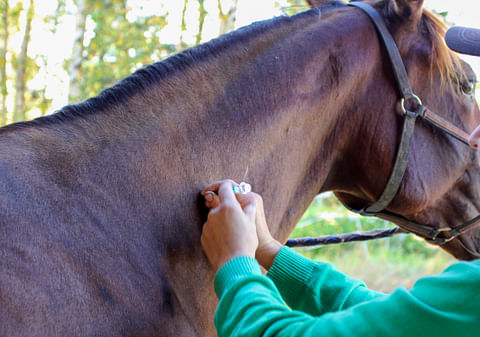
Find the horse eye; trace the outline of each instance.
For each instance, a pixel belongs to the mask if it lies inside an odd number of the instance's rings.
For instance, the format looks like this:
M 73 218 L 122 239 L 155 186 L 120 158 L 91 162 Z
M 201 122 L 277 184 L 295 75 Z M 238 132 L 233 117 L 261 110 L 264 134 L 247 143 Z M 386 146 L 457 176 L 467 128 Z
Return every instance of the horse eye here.
M 474 95 L 476 83 L 474 80 L 468 80 L 461 85 L 461 89 L 464 95 L 471 97 L 475 96 Z

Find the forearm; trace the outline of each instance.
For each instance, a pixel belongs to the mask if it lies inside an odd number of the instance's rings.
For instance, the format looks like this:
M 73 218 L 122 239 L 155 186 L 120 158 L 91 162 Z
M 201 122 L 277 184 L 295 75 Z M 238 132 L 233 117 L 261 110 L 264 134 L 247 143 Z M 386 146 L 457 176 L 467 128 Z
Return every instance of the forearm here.
M 219 337 L 228 336 L 302 336 L 306 337 L 318 335 L 318 331 L 329 328 L 331 332 L 339 333 L 334 320 L 328 321 L 322 321 L 307 312 L 293 309 L 292 305 L 287 306 L 277 288 L 271 279 L 262 275 L 259 267 L 253 259 L 247 257 L 243 257 L 227 263 L 215 277 L 215 290 L 220 299 L 215 318 L 215 322 Z M 317 303 L 318 298 L 305 286 L 299 287 L 296 280 L 289 280 L 283 285 L 287 288 L 292 287 L 289 297 L 298 299 L 294 302 L 297 307 L 319 312 L 327 312 L 322 306 L 321 301 Z M 352 330 L 342 328 L 343 333 L 338 336 L 351 336 Z M 280 253 L 279 259 L 283 258 L 285 254 Z M 309 303 L 302 305 L 302 300 Z M 289 262 L 294 263 L 299 261 L 291 260 Z M 320 328 L 313 328 L 321 324 Z M 303 270 L 308 274 L 308 270 Z
M 288 326 L 290 320 L 294 320 L 296 324 L 311 319 L 308 315 L 292 311 L 286 306 L 272 281 L 268 278 L 262 275 L 259 267 L 256 262 L 245 257 L 228 263 L 220 270 L 215 279 L 215 290 L 220 299 L 215 318 L 215 323 L 219 337 L 234 336 L 238 337 L 277 336 L 270 327 L 274 324 L 280 327 Z M 294 336 L 290 327 L 285 332 L 285 336 Z
M 277 255 L 272 266 L 267 275 L 273 280 L 281 295 L 286 302 L 291 308 L 305 312 L 314 315 L 320 315 L 327 312 L 333 312 L 346 309 L 352 306 L 360 303 L 384 295 L 368 289 L 363 282 L 352 278 L 340 272 L 332 264 L 311 261 L 290 249 L 285 247 Z
M 332 314 L 328 314 L 318 317 L 296 310 L 292 310 L 284 303 L 280 294 L 271 280 L 261 274 L 260 270 L 253 260 L 247 261 L 238 264 L 238 260 L 228 263 L 217 275 L 215 282 L 215 289 L 220 300 L 215 317 L 215 323 L 219 337 L 265 337 L 282 336 L 289 337 L 296 336 L 300 337 L 327 336 L 350 337 L 354 335 L 358 337 L 364 337 L 389 336 L 384 334 L 383 328 L 373 327 L 368 325 L 368 319 L 375 320 L 371 312 L 354 314 L 348 311 Z
M 264 269 L 268 271 L 272 266 L 276 257 L 281 250 L 284 246 L 279 242 L 272 238 L 268 243 L 264 243 L 258 247 L 256 252 L 255 257 L 258 262 Z
M 480 337 L 480 314 L 477 287 L 480 271 L 467 266 L 460 266 L 439 276 L 424 279 L 411 291 L 400 288 L 391 295 L 383 295 L 340 311 L 324 314 L 317 317 L 297 310 L 292 310 L 284 304 L 280 294 L 271 280 L 262 275 L 254 260 L 246 258 L 246 263 L 239 264 L 238 260 L 229 262 L 217 275 L 215 282 L 215 288 L 220 299 L 215 318 L 215 323 L 219 337 L 256 337 L 291 336 L 300 337 L 325 336 L 348 337 L 352 336 L 361 337 L 427 336 L 445 337 L 455 335 Z M 459 289 L 453 296 L 442 297 L 437 295 L 450 291 L 452 286 Z M 465 273 L 471 277 L 464 277 Z

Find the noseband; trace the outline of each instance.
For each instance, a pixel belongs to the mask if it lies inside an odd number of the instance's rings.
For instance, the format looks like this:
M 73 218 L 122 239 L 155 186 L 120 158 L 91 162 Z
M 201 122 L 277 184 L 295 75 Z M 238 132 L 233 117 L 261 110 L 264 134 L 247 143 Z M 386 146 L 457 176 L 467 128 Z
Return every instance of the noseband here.
M 347 5 L 359 8 L 369 16 L 375 25 L 384 43 L 392 65 L 397 83 L 402 96 L 401 101 L 401 108 L 405 118 L 400 142 L 393 168 L 385 188 L 379 199 L 370 206 L 360 209 L 348 208 L 354 212 L 366 216 L 375 216 L 396 223 L 401 227 L 424 238 L 431 243 L 442 245 L 452 240 L 476 226 L 480 221 L 480 215 L 460 225 L 453 227 L 432 228 L 409 220 L 404 217 L 385 210 L 397 193 L 406 170 L 410 147 L 415 125 L 417 119 L 421 119 L 465 144 L 469 146 L 468 134 L 425 107 L 417 96 L 413 93 L 406 70 L 398 49 L 382 18 L 374 8 L 367 4 L 359 2 L 354 2 Z M 476 256 L 480 255 L 464 247 L 470 253 Z

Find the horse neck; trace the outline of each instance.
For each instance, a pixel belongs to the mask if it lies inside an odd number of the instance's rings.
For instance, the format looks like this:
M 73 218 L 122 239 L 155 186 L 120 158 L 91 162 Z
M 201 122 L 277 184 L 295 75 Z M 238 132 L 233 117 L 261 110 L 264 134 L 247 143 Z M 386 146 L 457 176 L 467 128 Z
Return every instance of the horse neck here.
M 228 177 L 238 181 L 248 181 L 266 200 L 266 212 L 270 225 L 280 238 L 285 238 L 316 194 L 325 189 L 325 183 L 343 146 L 352 140 L 352 96 L 374 63 L 370 55 L 376 50 L 361 42 L 361 30 L 357 30 L 353 21 L 339 29 L 336 20 L 323 22 L 319 16 L 310 14 L 282 22 L 249 40 L 232 46 L 215 57 L 186 70 L 166 83 L 162 83 L 152 93 L 153 100 L 162 102 L 155 113 L 162 135 L 158 140 L 161 148 L 176 149 L 174 153 L 168 152 L 159 154 L 164 165 L 160 170 L 176 172 L 170 178 L 170 183 L 180 190 L 194 194 L 209 182 Z M 178 167 L 182 167 L 182 174 L 178 174 Z M 353 48 L 358 54 L 348 53 Z
M 342 147 L 348 141 L 352 127 L 347 118 L 352 112 L 352 92 L 365 77 L 371 63 L 367 58 L 369 48 L 361 42 L 361 31 L 355 28 L 353 22 L 339 26 L 336 21 L 322 20 L 314 11 L 300 16 L 278 20 L 251 34 L 234 33 L 228 42 L 214 45 L 208 56 L 173 72 L 144 91 L 129 98 L 121 105 L 110 107 L 105 113 L 94 113 L 70 124 L 66 129 L 80 130 L 82 141 L 69 146 L 68 153 L 86 168 L 81 172 L 88 177 L 97 177 L 97 182 L 110 191 L 121 181 L 124 188 L 121 192 L 140 205 L 144 214 L 152 214 L 151 224 L 161 215 L 166 226 L 170 222 L 180 223 L 178 209 L 186 210 L 180 215 L 187 227 L 194 217 L 200 219 L 195 202 L 200 189 L 212 181 L 228 177 L 238 181 L 247 180 L 266 201 L 266 213 L 272 229 L 281 239 L 285 238 L 315 195 L 325 188 L 326 180 Z M 357 55 L 346 52 L 353 49 L 357 51 Z M 95 158 L 103 158 L 101 165 Z M 209 44 L 198 48 L 208 49 Z M 197 239 L 195 230 L 191 237 Z

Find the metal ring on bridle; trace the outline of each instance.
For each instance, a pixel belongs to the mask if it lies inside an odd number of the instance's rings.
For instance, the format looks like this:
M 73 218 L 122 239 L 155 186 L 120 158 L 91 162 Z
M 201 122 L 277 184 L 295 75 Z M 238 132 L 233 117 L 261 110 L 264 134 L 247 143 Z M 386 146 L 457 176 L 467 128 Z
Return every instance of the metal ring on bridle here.
M 431 242 L 435 242 L 438 240 L 438 236 L 442 233 L 446 232 L 450 232 L 455 228 L 448 227 L 444 227 L 442 228 L 438 228 L 434 231 L 432 236 L 430 240 Z M 456 238 L 456 235 L 454 235 L 448 238 L 443 238 L 441 239 L 442 243 L 443 244 L 448 242 Z
M 423 104 L 420 98 L 414 94 L 413 94 L 407 98 L 402 98 L 400 102 L 400 106 L 402 111 L 406 116 L 407 112 L 407 108 L 406 110 L 405 105 L 406 100 L 410 100 L 412 99 L 416 101 L 417 106 L 417 110 L 414 111 L 418 111 L 418 107 L 422 106 Z

